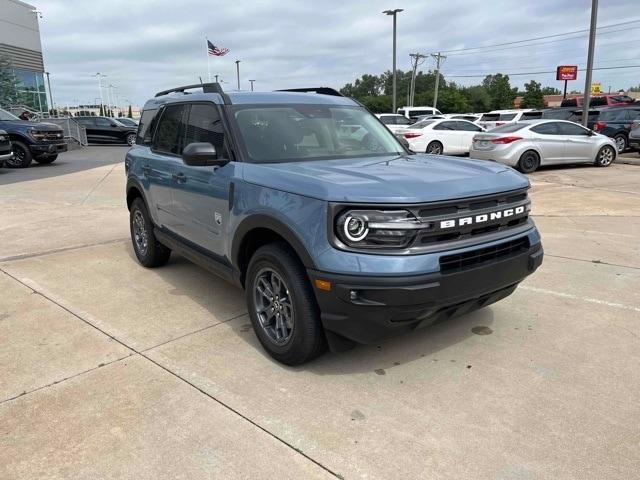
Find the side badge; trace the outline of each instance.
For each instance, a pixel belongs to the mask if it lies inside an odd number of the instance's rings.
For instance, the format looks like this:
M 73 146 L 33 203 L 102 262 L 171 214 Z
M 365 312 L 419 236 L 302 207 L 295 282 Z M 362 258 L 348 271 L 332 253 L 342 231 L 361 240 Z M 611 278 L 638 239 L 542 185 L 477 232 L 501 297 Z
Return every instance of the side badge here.
M 221 225 L 222 223 L 222 216 L 219 212 L 215 212 L 214 215 L 215 222 L 217 225 Z

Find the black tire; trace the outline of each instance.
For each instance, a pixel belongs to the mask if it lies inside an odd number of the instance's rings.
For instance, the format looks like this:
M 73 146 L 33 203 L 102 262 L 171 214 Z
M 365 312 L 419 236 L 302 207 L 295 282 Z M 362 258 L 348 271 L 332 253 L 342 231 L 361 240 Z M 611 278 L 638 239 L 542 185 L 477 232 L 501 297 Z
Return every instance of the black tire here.
M 266 352 L 277 361 L 290 366 L 297 365 L 310 361 L 323 353 L 327 349 L 326 340 L 320 319 L 320 314 L 310 282 L 302 265 L 285 243 L 272 243 L 259 248 L 252 256 L 249 264 L 245 283 L 247 305 L 255 333 Z M 279 340 L 274 337 L 279 319 L 289 332 Z M 273 282 L 268 282 L 268 275 L 275 273 L 280 280 L 281 288 L 274 288 Z M 268 309 L 262 301 L 266 299 L 271 292 L 271 301 Z M 277 291 L 284 292 L 278 303 Z M 282 313 L 277 313 L 282 319 L 275 317 L 279 307 Z M 263 288 L 265 277 L 268 289 Z M 285 320 L 285 312 L 289 312 L 288 320 Z
M 136 133 L 129 133 L 126 137 L 125 142 L 126 140 L 127 145 L 131 146 L 135 145 L 136 141 Z
M 130 214 L 130 230 L 134 251 L 139 262 L 144 266 L 148 268 L 154 268 L 166 264 L 170 257 L 171 250 L 159 242 L 154 235 L 153 224 L 144 201 L 140 198 L 136 198 L 131 205 Z
M 540 165 L 540 157 L 536 151 L 530 150 L 526 150 L 521 156 L 516 166 L 517 170 L 523 173 L 531 173 L 535 171 Z
M 22 142 L 18 141 L 12 141 L 13 158 L 6 161 L 7 167 L 14 168 L 27 168 L 31 164 L 33 157 L 30 150 L 28 146 Z
M 439 155 L 443 153 L 443 145 L 441 142 L 437 141 L 432 141 L 427 145 L 426 149 L 426 153 L 429 154 L 434 154 Z
M 39 164 L 44 165 L 53 163 L 57 158 L 59 156 L 56 154 L 44 157 L 36 157 L 34 160 Z
M 618 153 L 622 153 L 627 150 L 628 146 L 628 141 L 627 137 L 623 134 L 618 134 L 613 137 L 613 139 L 616 144 L 616 148 Z
M 609 145 L 605 145 L 599 150 L 595 160 L 595 165 L 599 167 L 607 167 L 611 165 L 616 158 L 616 149 Z

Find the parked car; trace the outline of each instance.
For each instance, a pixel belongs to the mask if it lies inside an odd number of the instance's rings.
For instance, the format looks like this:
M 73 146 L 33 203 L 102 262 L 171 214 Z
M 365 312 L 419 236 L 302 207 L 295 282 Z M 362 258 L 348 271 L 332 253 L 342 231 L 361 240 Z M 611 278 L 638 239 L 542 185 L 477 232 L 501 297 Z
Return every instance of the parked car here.
M 499 164 L 407 153 L 391 132 L 361 105 L 330 88 L 269 92 L 223 92 L 218 83 L 180 87 L 161 92 L 144 105 L 137 142 L 126 154 L 127 194 L 133 248 L 138 261 L 147 268 L 165 265 L 172 252 L 185 256 L 245 289 L 250 320 L 261 344 L 274 359 L 289 365 L 304 363 L 321 354 L 328 346 L 335 350 L 348 348 L 355 342 L 370 343 L 491 304 L 511 294 L 520 282 L 542 264 L 543 252 L 539 233 L 529 215 L 528 181 L 524 176 Z M 368 133 L 360 139 L 338 135 L 343 124 L 358 125 Z
M 111 118 L 124 126 L 136 128 L 137 130 L 138 125 L 137 121 L 131 118 L 125 117 L 119 117 L 115 118 Z
M 640 104 L 610 107 L 603 107 L 599 109 L 591 109 L 588 114 L 587 127 L 592 129 L 597 132 L 612 138 L 615 142 L 618 153 L 624 152 L 629 147 L 629 134 L 632 122 L 640 116 Z M 582 110 L 574 110 L 574 114 L 569 119 L 577 123 L 582 123 Z
M 5 160 L 5 166 L 16 168 L 27 168 L 33 160 L 40 164 L 49 164 L 55 161 L 60 153 L 67 150 L 67 144 L 65 143 L 63 130 L 59 126 L 50 123 L 29 121 L 22 120 L 7 111 L 0 109 L 0 128 L 8 134 L 11 142 L 13 155 Z
M 80 124 L 86 128 L 87 140 L 90 143 L 127 144 L 132 146 L 135 142 L 137 131 L 137 127 L 124 126 L 115 120 L 108 117 L 94 116 L 80 116 L 75 118 Z
M 632 122 L 631 128 L 629 134 L 629 147 L 634 148 L 640 151 L 640 118 Z
M 387 126 L 393 133 L 405 128 L 412 122 L 404 116 L 399 114 L 377 114 L 377 116 L 381 122 Z
M 599 95 L 590 97 L 589 107 L 617 106 L 622 105 L 627 105 L 635 103 L 635 99 L 627 95 L 617 93 L 619 94 L 611 94 Z M 574 97 L 576 98 L 564 99 L 561 103 L 561 107 L 583 107 L 583 97 Z
M 417 121 L 419 116 L 430 115 L 441 115 L 441 113 L 438 109 L 433 107 L 426 106 L 424 107 L 403 107 L 397 109 L 397 113 L 406 117 L 414 122 Z
M 0 129 L 0 169 L 4 166 L 6 160 L 9 160 L 13 158 L 12 148 L 10 140 L 9 135 L 6 131 Z
M 483 114 L 477 123 L 488 131 L 498 126 L 504 125 L 508 123 L 513 123 L 524 120 L 538 119 L 542 117 L 542 111 L 531 109 L 513 109 L 509 110 L 496 110 Z
M 479 121 L 481 115 L 473 114 L 441 114 L 439 115 L 422 115 L 417 117 L 417 121 L 420 121 L 430 119 L 443 119 L 462 120 L 466 120 L 475 123 Z
M 409 143 L 411 150 L 415 152 L 434 154 L 468 154 L 474 135 L 485 130 L 483 128 L 469 121 L 462 120 L 434 119 L 432 120 L 424 120 L 410 126 L 406 129 L 398 132 L 404 136 Z
M 613 140 L 573 122 L 558 120 L 532 120 L 508 124 L 475 136 L 470 152 L 472 158 L 497 161 L 516 168 L 523 173 L 531 173 L 541 165 L 584 163 L 593 163 L 597 166 L 607 167 L 616 159 L 617 153 Z

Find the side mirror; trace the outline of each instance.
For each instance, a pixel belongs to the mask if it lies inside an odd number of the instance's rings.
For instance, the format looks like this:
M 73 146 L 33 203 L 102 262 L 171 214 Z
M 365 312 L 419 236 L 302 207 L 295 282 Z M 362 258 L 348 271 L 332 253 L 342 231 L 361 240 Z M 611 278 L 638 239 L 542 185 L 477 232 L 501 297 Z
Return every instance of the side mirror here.
M 225 159 L 219 159 L 217 155 L 216 149 L 211 143 L 201 142 L 188 144 L 183 150 L 182 157 L 184 163 L 189 166 L 222 166 L 229 162 Z

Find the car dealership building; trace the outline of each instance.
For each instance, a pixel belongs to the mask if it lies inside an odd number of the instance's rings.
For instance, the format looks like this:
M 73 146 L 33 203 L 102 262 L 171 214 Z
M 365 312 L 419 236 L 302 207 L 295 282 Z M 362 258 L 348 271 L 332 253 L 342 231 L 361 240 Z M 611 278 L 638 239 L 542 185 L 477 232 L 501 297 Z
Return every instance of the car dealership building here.
M 18 82 L 19 103 L 36 111 L 45 112 L 49 110 L 47 100 L 44 75 L 44 68 L 38 18 L 39 14 L 33 6 L 18 0 L 0 0 L 0 59 L 7 60 Z

